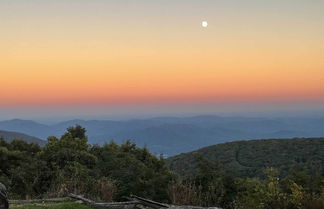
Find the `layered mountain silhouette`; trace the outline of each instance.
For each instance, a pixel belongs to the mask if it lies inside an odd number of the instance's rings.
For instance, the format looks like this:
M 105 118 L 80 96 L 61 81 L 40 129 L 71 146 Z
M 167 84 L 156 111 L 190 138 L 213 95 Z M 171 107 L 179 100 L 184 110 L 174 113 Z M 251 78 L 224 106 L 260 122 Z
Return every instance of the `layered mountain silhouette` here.
M 263 118 L 241 117 L 223 117 L 208 115 L 205 116 L 185 117 L 164 117 L 145 119 L 136 119 L 124 121 L 102 120 L 74 120 L 66 121 L 51 125 L 40 124 L 34 121 L 14 119 L 15 120 L 0 121 L 0 130 L 20 132 L 46 140 L 47 136 L 61 136 L 68 127 L 78 124 L 86 128 L 90 143 L 97 144 L 102 144 L 113 140 L 119 143 L 129 139 L 140 146 L 146 146 L 153 152 L 157 154 L 163 153 L 168 156 L 190 151 L 206 146 L 219 143 L 237 140 L 254 139 L 279 138 L 308 137 L 320 137 L 324 136 L 324 118 Z
M 0 138 L 4 139 L 4 140 L 9 142 L 15 139 L 19 139 L 25 141 L 29 143 L 34 143 L 38 144 L 42 146 L 46 144 L 46 141 L 40 139 L 36 137 L 31 136 L 21 133 L 17 132 L 5 131 L 0 130 Z

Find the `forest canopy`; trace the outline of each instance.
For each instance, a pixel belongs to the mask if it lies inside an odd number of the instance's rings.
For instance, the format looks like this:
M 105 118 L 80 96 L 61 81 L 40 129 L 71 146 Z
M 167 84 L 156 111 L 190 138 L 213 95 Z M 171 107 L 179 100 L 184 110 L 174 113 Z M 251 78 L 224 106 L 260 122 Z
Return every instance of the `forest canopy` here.
M 324 203 L 324 185 L 323 174 L 305 168 L 285 171 L 283 175 L 279 168 L 267 167 L 263 162 L 253 162 L 261 165 L 265 169 L 258 169 L 263 175 L 256 174 L 243 176 L 227 168 L 228 164 L 223 161 L 214 161 L 210 157 L 192 154 L 190 161 L 184 163 L 192 162 L 196 170 L 191 175 L 180 176 L 169 169 L 163 156 L 157 156 L 149 152 L 147 148 L 140 148 L 130 141 L 125 141 L 122 145 L 111 142 L 102 146 L 89 144 L 85 129 L 78 125 L 67 129 L 66 133 L 59 138 L 52 136 L 48 137 L 48 143 L 43 147 L 17 139 L 10 142 L 0 139 L 0 182 L 9 187 L 9 199 L 24 199 L 66 196 L 69 192 L 81 194 L 93 199 L 104 201 L 121 200 L 126 196 L 133 194 L 158 201 L 176 204 L 210 206 L 216 206 L 231 209 L 252 209 L 307 208 L 314 209 L 321 208 Z M 248 147 L 247 152 L 252 152 L 256 147 Z M 252 162 L 253 159 L 246 159 L 246 162 Z M 273 142 L 269 146 L 277 143 Z

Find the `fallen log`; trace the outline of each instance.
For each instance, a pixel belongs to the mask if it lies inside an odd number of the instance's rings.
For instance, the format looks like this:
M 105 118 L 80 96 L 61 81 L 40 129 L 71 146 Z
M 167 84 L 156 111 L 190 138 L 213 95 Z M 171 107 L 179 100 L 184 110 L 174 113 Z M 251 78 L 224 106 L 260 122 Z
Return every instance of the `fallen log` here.
M 137 201 L 118 202 L 106 203 L 101 203 L 95 202 L 89 199 L 85 198 L 82 196 L 73 194 L 69 194 L 69 197 L 75 199 L 83 201 L 86 204 L 92 207 L 96 208 L 100 208 L 117 209 L 134 209 L 137 203 L 138 204 L 140 203 Z
M 182 206 L 172 205 L 168 208 L 171 209 L 221 209 L 223 208 L 213 207 L 207 207 L 191 206 Z
M 142 204 L 142 205 L 147 206 L 158 209 L 163 208 L 170 208 L 170 205 L 162 203 L 157 202 L 147 199 L 133 195 L 131 195 L 131 198 L 136 201 L 137 201 Z
M 131 198 L 138 201 L 143 205 L 151 207 L 158 209 L 166 208 L 171 209 L 220 209 L 222 208 L 214 207 L 208 207 L 190 206 L 185 206 L 171 205 L 163 203 L 156 202 L 151 200 L 140 197 L 133 195 L 131 195 Z
M 54 202 L 62 202 L 72 200 L 68 197 L 63 197 L 65 198 L 54 198 L 44 199 L 40 199 L 24 200 L 9 200 L 9 203 L 12 204 L 20 204 L 37 203 Z
M 125 197 L 130 201 L 124 202 L 103 203 L 98 203 L 93 201 L 89 199 L 84 198 L 83 196 L 72 194 L 68 196 L 75 199 L 81 200 L 88 205 L 92 207 L 99 208 L 120 209 L 131 209 L 142 208 L 144 207 L 139 207 L 140 205 L 156 209 L 220 209 L 222 208 L 214 207 L 209 207 L 189 206 L 183 206 L 171 205 L 157 202 L 147 199 L 133 195 L 130 196 L 132 197 Z

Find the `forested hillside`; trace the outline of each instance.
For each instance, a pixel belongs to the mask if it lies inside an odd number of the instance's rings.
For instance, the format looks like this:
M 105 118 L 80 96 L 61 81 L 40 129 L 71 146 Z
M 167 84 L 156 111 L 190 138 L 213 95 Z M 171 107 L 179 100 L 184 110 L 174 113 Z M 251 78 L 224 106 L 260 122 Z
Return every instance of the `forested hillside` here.
M 323 209 L 324 201 L 324 179 L 322 174 L 323 150 L 323 139 L 266 140 L 228 143 L 205 148 L 193 153 L 184 154 L 167 160 L 170 165 L 182 172 L 193 174 L 180 176 L 170 170 L 162 157 L 151 154 L 147 148 L 141 148 L 128 141 L 119 145 L 113 142 L 102 145 L 92 145 L 88 143 L 85 129 L 79 125 L 67 129 L 66 133 L 59 138 L 52 136 L 48 138 L 48 143 L 44 146 L 19 140 L 14 140 L 10 142 L 0 139 L 0 180 L 9 190 L 9 199 L 21 199 L 59 197 L 65 196 L 72 192 L 99 201 L 120 201 L 125 196 L 133 194 L 161 202 L 183 205 L 216 206 L 227 209 Z
M 285 176 L 289 171 L 296 170 L 303 170 L 312 173 L 317 173 L 324 176 L 324 138 L 296 138 L 294 139 L 273 139 L 261 140 L 239 141 L 220 144 L 203 148 L 193 152 L 185 153 L 167 159 L 167 163 L 172 170 L 183 176 L 187 176 L 197 172 L 198 166 L 198 159 L 202 158 L 206 159 L 210 162 L 221 165 L 225 169 L 238 176 L 247 177 L 253 177 L 262 176 L 264 168 L 271 167 L 278 169 L 281 176 Z

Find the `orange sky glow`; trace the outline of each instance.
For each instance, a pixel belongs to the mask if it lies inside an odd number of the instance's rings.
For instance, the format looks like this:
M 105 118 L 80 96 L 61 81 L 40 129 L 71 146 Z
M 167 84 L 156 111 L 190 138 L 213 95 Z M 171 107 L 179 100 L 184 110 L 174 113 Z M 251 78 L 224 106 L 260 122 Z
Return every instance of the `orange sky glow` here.
M 151 3 L 135 11 L 136 2 L 125 4 L 119 3 L 106 3 L 100 0 L 93 3 L 65 3 L 61 0 L 56 3 L 41 3 L 34 1 L 19 4 L 4 0 L 0 5 L 1 30 L 0 37 L 0 107 L 22 106 L 81 105 L 156 104 L 207 103 L 253 101 L 314 101 L 324 101 L 324 13 L 316 3 L 307 7 L 298 1 L 293 9 L 284 4 L 277 11 L 272 9 L 280 5 L 280 1 L 274 1 L 273 6 L 265 5 L 235 7 L 224 3 L 220 5 L 206 0 L 206 11 L 203 7 L 194 13 L 195 1 L 189 1 L 191 5 L 184 7 L 180 16 L 181 3 L 162 5 Z M 208 28 L 201 28 L 201 22 L 205 18 L 209 23 Z M 252 4 L 256 1 L 246 1 Z

